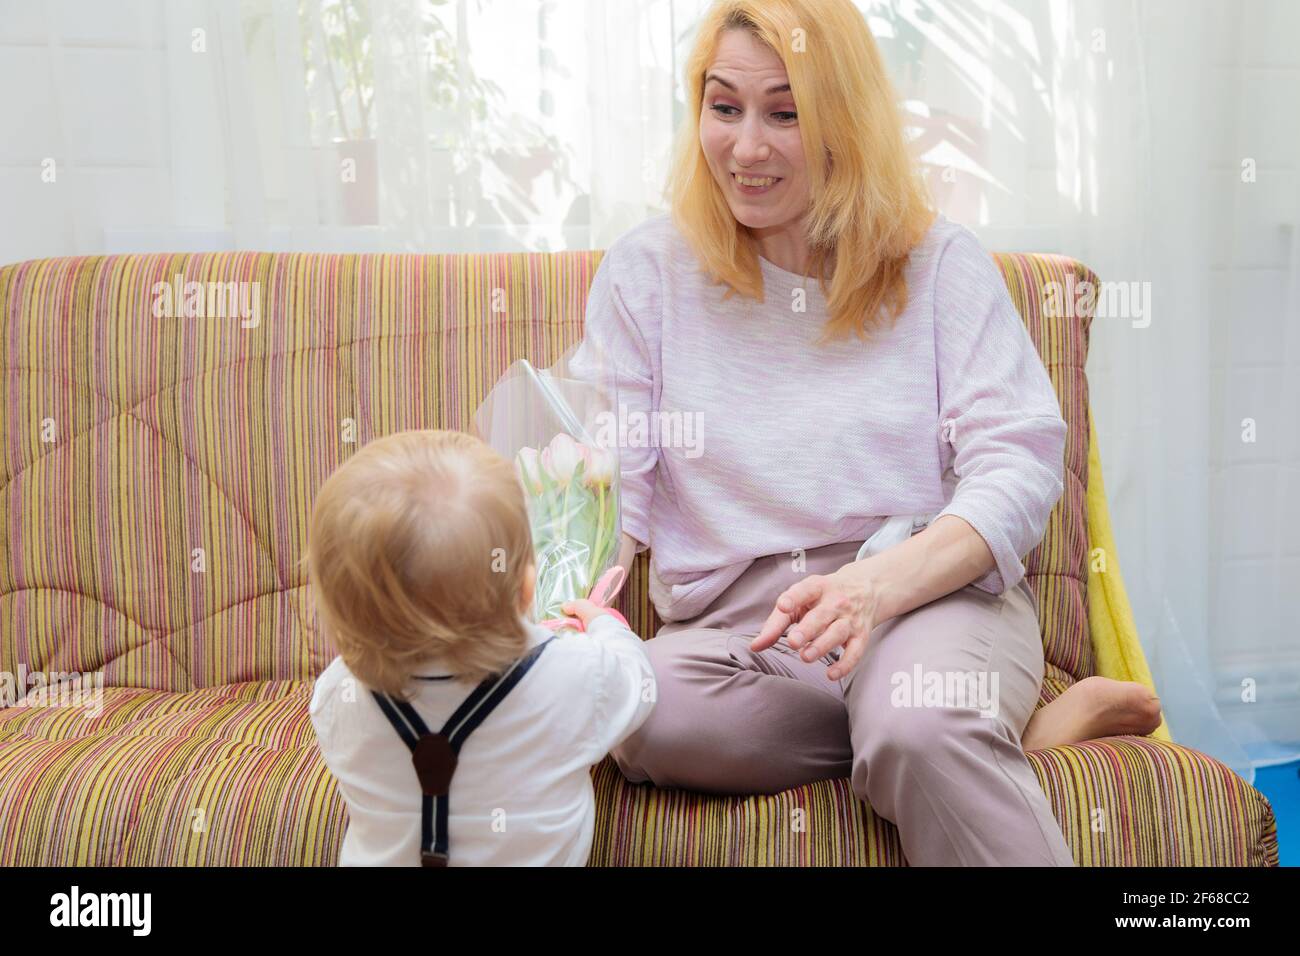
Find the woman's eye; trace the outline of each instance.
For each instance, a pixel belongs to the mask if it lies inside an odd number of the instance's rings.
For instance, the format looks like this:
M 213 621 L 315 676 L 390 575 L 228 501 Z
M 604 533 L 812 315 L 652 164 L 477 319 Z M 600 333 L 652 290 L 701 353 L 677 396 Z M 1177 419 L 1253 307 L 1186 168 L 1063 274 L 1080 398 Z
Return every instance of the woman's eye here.
M 771 114 L 782 122 L 793 122 L 799 119 L 801 115 L 788 109 L 783 111 Z M 741 112 L 735 107 L 731 107 L 724 103 L 716 103 L 709 108 L 720 116 L 735 116 L 735 113 L 723 113 L 724 109 L 733 109 L 736 113 Z

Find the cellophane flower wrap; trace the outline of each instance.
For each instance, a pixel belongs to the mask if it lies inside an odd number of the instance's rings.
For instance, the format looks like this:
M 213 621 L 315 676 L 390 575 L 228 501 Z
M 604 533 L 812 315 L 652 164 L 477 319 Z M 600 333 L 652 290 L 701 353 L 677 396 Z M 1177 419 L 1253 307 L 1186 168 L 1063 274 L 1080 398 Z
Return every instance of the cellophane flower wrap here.
M 524 359 L 512 363 L 474 415 L 475 431 L 496 451 L 514 463 L 524 489 L 535 555 L 536 579 L 532 620 L 554 627 L 561 624 L 582 628 L 578 620 L 564 617 L 563 603 L 591 596 L 602 604 L 613 598 L 612 592 L 602 599 L 592 594 L 594 586 L 613 568 L 621 539 L 617 442 L 606 437 L 602 422 L 612 418 L 617 404 L 613 377 L 588 344 L 583 350 L 581 376 L 570 365 L 574 349 L 552 367 L 540 370 Z

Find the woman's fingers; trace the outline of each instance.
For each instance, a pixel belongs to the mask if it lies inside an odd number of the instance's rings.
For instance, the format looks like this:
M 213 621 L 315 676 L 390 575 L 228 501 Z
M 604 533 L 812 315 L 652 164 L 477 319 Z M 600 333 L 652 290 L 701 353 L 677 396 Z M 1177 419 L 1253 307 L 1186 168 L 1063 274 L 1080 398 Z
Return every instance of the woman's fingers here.
M 789 636 L 790 645 L 797 650 L 806 647 L 821 637 L 824 631 L 838 619 L 844 616 L 844 602 L 833 589 L 823 588 L 819 601 L 800 618 L 798 625 L 790 628 Z
M 763 650 L 774 645 L 785 632 L 792 622 L 799 619 L 806 607 L 820 599 L 823 591 L 822 579 L 820 575 L 812 575 L 801 580 L 779 595 L 774 608 L 765 622 L 757 637 L 751 642 L 751 649 L 757 651 Z
M 797 582 L 789 588 L 778 598 L 777 609 L 788 613 L 797 621 L 805 609 L 819 601 L 822 597 L 825 589 L 824 585 L 825 579 L 823 575 L 810 575 Z
M 774 645 L 780 638 L 793 619 L 791 615 L 781 609 L 781 600 L 785 597 L 784 593 L 765 622 L 758 635 L 751 643 L 751 649 L 755 651 L 761 651 Z
M 806 661 L 812 661 L 829 654 L 832 649 L 841 645 L 853 636 L 853 628 L 851 622 L 846 618 L 840 617 L 831 622 L 820 635 L 817 639 L 808 644 L 801 653 L 801 657 Z
M 828 677 L 833 680 L 839 680 L 849 675 L 853 670 L 865 652 L 867 646 L 868 636 L 856 635 L 850 637 L 844 645 L 844 650 L 839 660 L 828 669 Z
M 789 617 L 778 610 L 774 610 L 764 624 L 758 636 L 751 641 L 751 651 L 761 651 L 773 646 L 784 632 L 789 622 Z

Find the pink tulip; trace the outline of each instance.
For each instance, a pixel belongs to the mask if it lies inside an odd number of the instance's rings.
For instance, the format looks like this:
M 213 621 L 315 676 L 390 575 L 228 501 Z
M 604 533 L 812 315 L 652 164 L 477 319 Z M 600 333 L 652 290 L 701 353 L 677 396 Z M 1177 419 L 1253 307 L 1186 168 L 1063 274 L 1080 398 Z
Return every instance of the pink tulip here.
M 555 436 L 540 456 L 541 464 L 548 474 L 561 488 L 566 487 L 571 480 L 582 458 L 579 445 L 567 434 L 562 432 Z
M 541 463 L 538 451 L 531 447 L 524 447 L 516 454 L 516 466 L 521 479 L 528 490 L 534 494 L 540 494 L 543 489 L 541 478 Z
M 608 449 L 598 446 L 591 448 L 583 447 L 586 466 L 584 473 L 584 483 L 590 486 L 602 485 L 609 486 L 613 480 L 614 460 L 614 453 Z

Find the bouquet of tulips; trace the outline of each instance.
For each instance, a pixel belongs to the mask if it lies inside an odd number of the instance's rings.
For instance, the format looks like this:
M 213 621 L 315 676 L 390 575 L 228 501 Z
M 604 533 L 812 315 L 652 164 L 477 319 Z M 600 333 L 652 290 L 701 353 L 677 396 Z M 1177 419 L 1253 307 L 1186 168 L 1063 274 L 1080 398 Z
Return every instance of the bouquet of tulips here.
M 620 542 L 618 459 L 612 444 L 598 441 L 601 414 L 614 414 L 612 380 L 604 374 L 589 348 L 574 357 L 582 366 L 569 369 L 567 357 L 551 369 L 537 370 L 526 359 L 513 363 L 475 414 L 475 427 L 480 437 L 516 466 L 525 495 L 532 533 L 536 574 L 532 619 L 555 629 L 571 626 L 581 630 L 581 621 L 563 616 L 561 606 L 568 601 L 586 597 L 604 606 L 613 600 L 622 584 L 624 568 L 613 566 Z
M 553 620 L 560 616 L 560 606 L 567 601 L 589 595 L 616 556 L 619 538 L 616 458 L 611 450 L 578 441 L 566 432 L 558 432 L 541 451 L 526 445 L 516 453 L 515 463 L 526 491 L 537 561 L 537 579 L 535 610 L 539 620 Z

